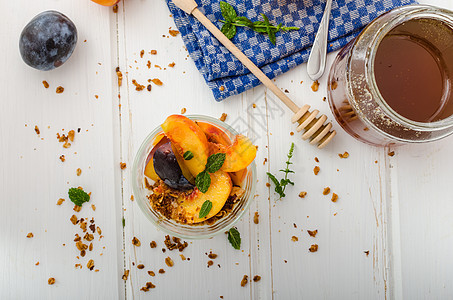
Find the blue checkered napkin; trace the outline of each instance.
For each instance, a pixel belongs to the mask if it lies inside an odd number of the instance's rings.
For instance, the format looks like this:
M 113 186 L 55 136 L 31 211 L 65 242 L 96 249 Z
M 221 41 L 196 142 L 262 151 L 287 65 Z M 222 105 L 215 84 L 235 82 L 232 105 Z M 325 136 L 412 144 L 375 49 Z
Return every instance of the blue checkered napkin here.
M 298 31 L 281 32 L 277 33 L 277 45 L 273 45 L 265 34 L 257 33 L 248 28 L 238 27 L 236 36 L 232 40 L 269 78 L 273 78 L 308 60 L 309 52 L 321 20 L 326 0 L 225 0 L 235 8 L 239 16 L 245 16 L 253 21 L 262 20 L 260 13 L 267 15 L 271 23 L 301 27 Z M 210 34 L 208 30 L 194 18 L 176 7 L 170 0 L 166 0 L 189 53 L 211 89 L 216 100 L 220 101 L 230 96 L 241 93 L 260 84 L 259 80 L 238 60 Z M 381 14 L 395 7 L 415 3 L 415 0 L 333 0 L 329 28 L 329 38 L 328 51 L 337 50 L 354 38 L 366 24 Z M 220 9 L 219 0 L 196 0 L 201 11 L 216 25 L 220 28 L 223 24 L 217 20 L 223 19 Z

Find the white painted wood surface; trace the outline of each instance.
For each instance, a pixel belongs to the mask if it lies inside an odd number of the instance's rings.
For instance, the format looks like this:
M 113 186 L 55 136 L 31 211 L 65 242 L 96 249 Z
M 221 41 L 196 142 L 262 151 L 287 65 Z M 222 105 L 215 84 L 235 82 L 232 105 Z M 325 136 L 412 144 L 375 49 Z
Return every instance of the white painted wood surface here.
M 453 198 L 451 194 L 452 138 L 426 145 L 414 145 L 397 148 L 393 157 L 387 155 L 388 149 L 374 148 L 357 142 L 335 124 L 338 135 L 329 146 L 321 151 L 301 140 L 290 122 L 291 113 L 261 86 L 217 104 L 189 57 L 180 37 L 168 37 L 168 29 L 175 26 L 164 1 L 127 0 L 120 3 L 118 13 L 87 0 L 71 1 L 46 0 L 38 1 L 4 1 L 0 15 L 4 25 L 0 28 L 3 71 L 1 75 L 2 107 L 0 114 L 0 152 L 4 160 L 0 173 L 0 270 L 0 299 L 140 299 L 145 298 L 166 299 L 217 299 L 221 296 L 228 299 L 451 299 L 453 295 Z M 164 233 L 157 230 L 146 219 L 131 196 L 131 167 L 136 151 L 146 135 L 170 114 L 179 113 L 184 106 L 189 114 L 203 114 L 218 117 L 224 112 L 228 114 L 227 122 L 252 138 L 259 147 L 257 159 L 258 173 L 257 197 L 246 215 L 237 225 L 242 237 L 242 251 L 234 251 L 223 234 L 208 240 L 192 241 L 183 254 L 191 260 L 182 261 L 176 251 L 162 253 Z M 18 37 L 23 27 L 33 16 L 47 9 L 62 11 L 75 22 L 79 32 L 79 43 L 71 59 L 59 69 L 49 72 L 34 71 L 22 62 L 18 49 Z M 326 94 L 325 75 L 317 93 L 312 92 L 304 64 L 278 78 L 276 82 L 297 104 L 306 103 L 333 118 L 326 103 L 321 100 Z M 281 169 L 291 141 L 296 143 L 294 188 L 289 188 L 286 199 L 280 202 L 266 184 L 265 172 Z M 84 258 L 78 259 L 73 237 L 81 230 L 68 221 L 73 213 L 80 217 L 94 217 L 104 236 Z M 91 192 L 96 211 L 85 205 L 81 212 L 75 213 L 67 198 L 67 189 L 72 186 L 81 186 Z M 65 150 L 56 138 L 56 133 L 81 128 L 71 148 Z M 150 78 L 160 78 L 165 85 L 138 92 L 130 82 L 134 79 L 143 84 Z M 261 281 L 240 287 L 242 275 L 261 275 Z M 321 192 L 327 185 L 340 197 L 336 204 Z M 118 89 L 114 70 L 118 65 L 124 73 L 123 86 Z M 451 0 L 423 1 L 453 10 Z M 207 268 L 209 250 L 219 255 L 212 267 Z M 149 280 L 157 287 L 145 293 L 139 289 Z M 96 272 L 86 269 L 88 259 L 94 259 Z M 163 261 L 169 255 L 176 265 L 169 269 Z M 124 269 L 132 270 L 126 283 L 121 278 Z M 131 242 L 134 236 L 141 240 L 142 247 L 134 247 Z M 315 243 L 319 245 L 318 253 L 309 253 L 308 248 Z M 255 210 L 260 213 L 260 224 L 252 223 Z M 350 158 L 340 159 L 337 154 L 346 151 L 350 152 Z M 314 239 L 307 234 L 307 229 L 320 231 Z M 58 84 L 65 87 L 64 94 L 55 94 Z M 316 164 L 322 169 L 316 177 L 312 172 Z M 309 192 L 304 200 L 298 197 L 300 190 Z M 50 287 L 46 280 L 55 276 L 56 284 Z M 127 169 L 120 171 L 119 162 L 127 162 Z M 42 79 L 49 81 L 50 89 L 43 88 Z M 155 240 L 159 246 L 151 250 L 149 242 Z M 57 207 L 56 202 L 61 197 L 67 200 Z M 157 272 L 154 278 L 147 274 L 148 269 Z M 327 61 L 329 67 L 335 55 L 330 54 Z M 76 176 L 76 168 L 82 168 L 82 176 Z M 41 129 L 38 137 L 34 130 L 35 124 Z M 166 274 L 157 274 L 160 267 L 166 269 Z M 76 263 L 84 265 L 81 270 L 73 268 Z M 58 157 L 63 154 L 67 157 L 63 164 Z M 142 271 L 135 266 L 141 263 L 146 266 Z M 27 232 L 33 232 L 34 238 L 26 238 Z M 299 242 L 290 241 L 292 236 L 298 236 Z M 149 50 L 157 50 L 157 55 L 150 55 Z M 148 59 L 152 64 L 151 70 L 146 66 Z M 142 48 L 146 54 L 140 58 Z

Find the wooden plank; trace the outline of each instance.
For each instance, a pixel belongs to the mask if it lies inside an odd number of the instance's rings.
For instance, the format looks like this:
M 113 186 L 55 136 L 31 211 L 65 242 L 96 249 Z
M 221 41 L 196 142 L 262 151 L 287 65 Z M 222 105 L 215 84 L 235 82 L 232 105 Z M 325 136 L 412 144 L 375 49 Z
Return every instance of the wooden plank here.
M 386 236 L 385 225 L 387 216 L 385 204 L 385 165 L 382 149 L 370 147 L 355 140 L 344 132 L 339 126 L 334 126 L 338 133 L 330 146 L 320 150 L 301 140 L 301 135 L 289 121 L 291 114 L 285 109 L 283 115 L 269 118 L 269 162 L 267 167 L 270 172 L 282 175 L 278 170 L 285 166 L 286 156 L 292 141 L 296 146 L 292 167 L 296 174 L 291 177 L 295 183 L 295 187 L 288 187 L 284 200 L 278 201 L 272 185 L 270 189 L 272 232 L 272 254 L 273 286 L 275 299 L 330 298 L 380 299 L 385 297 L 388 286 Z M 322 100 L 326 95 L 326 77 L 322 78 L 318 92 L 313 92 L 304 65 L 279 77 L 277 83 L 282 89 L 286 89 L 295 102 L 305 102 L 333 119 L 327 103 Z M 317 244 L 320 249 L 315 253 L 310 253 L 308 249 L 313 244 Z M 315 230 L 319 231 L 315 238 L 309 236 L 306 230 Z M 351 155 L 346 159 L 342 159 L 337 155 L 346 151 Z M 333 192 L 340 196 L 335 204 L 331 200 Z M 331 191 L 329 195 L 323 196 L 324 187 L 330 187 Z M 315 166 L 320 166 L 320 173 L 315 176 L 313 170 Z M 307 196 L 302 199 L 297 195 L 302 191 L 307 191 Z M 329 54 L 328 65 L 330 65 L 335 55 Z M 298 237 L 298 241 L 292 241 L 292 236 Z M 319 163 L 315 162 L 315 157 L 319 158 Z M 289 132 L 296 132 L 293 136 Z
M 119 20 L 120 56 L 120 65 L 125 78 L 121 92 L 121 105 L 122 151 L 124 159 L 130 167 L 137 151 L 144 138 L 170 114 L 179 114 L 182 108 L 187 108 L 187 114 L 203 114 L 219 118 L 223 112 L 228 114 L 227 122 L 231 123 L 239 117 L 244 117 L 242 110 L 244 106 L 243 96 L 233 97 L 222 103 L 216 103 L 201 76 L 188 56 L 180 36 L 167 38 L 169 27 L 176 28 L 164 2 L 124 2 L 124 7 L 120 6 Z M 250 299 L 251 284 L 244 288 L 239 285 L 244 274 L 250 274 L 250 252 L 251 242 L 248 238 L 249 216 L 244 217 L 237 225 L 242 237 L 242 251 L 233 250 L 223 233 L 209 240 L 191 241 L 182 254 L 191 260 L 182 261 L 177 251 L 162 252 L 165 233 L 157 230 L 145 217 L 135 202 L 130 200 L 132 175 L 129 167 L 124 174 L 123 194 L 125 223 L 125 245 L 126 269 L 130 269 L 130 275 L 126 284 L 127 298 L 141 299 L 151 295 L 157 298 L 167 299 L 186 298 L 218 298 L 223 295 L 226 299 Z M 145 90 L 138 92 L 131 83 L 132 79 L 144 85 L 150 78 L 158 78 L 163 82 L 163 86 L 152 85 L 152 92 Z M 212 267 L 207 268 L 207 254 L 211 251 L 219 255 Z M 149 281 L 157 286 L 147 294 L 139 289 Z M 168 255 L 173 259 L 175 266 L 170 268 L 165 265 L 164 260 Z M 141 240 L 141 247 L 134 247 L 131 242 L 134 236 Z M 150 241 L 156 241 L 159 246 L 152 250 L 149 245 Z M 157 274 L 160 267 L 166 270 L 166 274 Z M 155 278 L 147 274 L 150 269 L 156 273 Z M 137 269 L 137 264 L 144 264 L 145 268 L 141 270 Z M 157 55 L 151 55 L 149 50 L 157 50 Z M 150 70 L 146 65 L 148 60 L 152 61 Z M 174 68 L 167 67 L 170 62 L 175 62 Z M 139 57 L 141 49 L 145 51 L 143 58 Z M 160 65 L 162 70 L 153 66 Z
M 95 297 L 114 299 L 121 295 L 119 282 L 117 233 L 122 232 L 116 218 L 120 207 L 115 202 L 114 176 L 117 166 L 113 154 L 112 105 L 111 37 L 109 33 L 111 28 L 110 11 L 88 1 L 64 2 L 47 0 L 43 1 L 5 1 L 0 14 L 3 24 L 0 33 L 3 41 L 1 61 L 3 68 L 2 76 L 3 104 L 0 113 L 0 153 L 5 157 L 0 174 L 1 191 L 0 234 L 3 241 L 0 250 L 2 273 L 0 282 L 0 299 L 58 299 L 74 295 L 85 299 Z M 79 35 L 78 45 L 72 57 L 60 68 L 47 72 L 37 71 L 25 65 L 21 59 L 18 49 L 18 41 L 21 30 L 32 17 L 47 9 L 54 9 L 63 13 L 73 20 L 77 27 Z M 72 214 L 87 218 L 94 217 L 96 225 L 100 227 L 104 237 L 100 240 L 95 234 L 94 249 L 83 258 L 75 259 L 79 254 L 73 242 L 75 232 L 81 234 L 82 230 L 72 224 L 69 220 Z M 90 203 L 98 208 L 94 211 L 86 203 L 81 212 L 75 213 L 67 196 L 68 188 L 81 186 L 93 194 Z M 79 129 L 71 148 L 65 150 L 56 138 L 56 134 Z M 89 271 L 86 266 L 89 259 L 93 259 L 99 272 Z M 54 277 L 57 281 L 52 287 L 47 284 L 48 277 Z M 56 87 L 62 85 L 65 89 L 62 94 L 55 94 Z M 55 204 L 59 198 L 67 199 L 60 207 Z M 43 88 L 42 80 L 47 80 L 50 85 L 48 89 Z M 80 178 L 76 174 L 76 168 L 83 169 Z M 76 263 L 82 264 L 82 270 L 73 268 Z M 40 128 L 40 135 L 35 134 L 35 124 Z M 34 238 L 26 238 L 27 232 L 33 232 Z M 58 158 L 63 154 L 67 157 L 64 163 Z

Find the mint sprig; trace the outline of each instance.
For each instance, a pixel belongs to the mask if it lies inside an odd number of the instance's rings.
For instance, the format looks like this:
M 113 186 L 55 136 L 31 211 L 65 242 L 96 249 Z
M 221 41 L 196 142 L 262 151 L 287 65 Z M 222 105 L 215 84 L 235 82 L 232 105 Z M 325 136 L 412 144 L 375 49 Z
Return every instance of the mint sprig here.
M 232 227 L 228 232 L 228 240 L 233 247 L 234 248 L 239 251 L 241 243 L 241 239 L 239 231 L 236 228 Z
M 276 177 L 276 176 L 268 172 L 266 173 L 273 183 L 274 183 L 275 187 L 275 192 L 279 194 L 280 198 L 281 199 L 285 197 L 285 191 L 288 184 L 294 185 L 294 181 L 293 183 L 289 178 L 288 180 L 288 174 L 291 173 L 296 173 L 288 168 L 292 164 L 294 164 L 289 160 L 292 158 L 295 144 L 293 143 L 292 142 L 289 152 L 287 156 L 286 167 L 285 169 L 278 170 L 280 171 L 284 173 L 285 173 L 285 177 L 279 181 Z
M 213 205 L 211 201 L 210 200 L 206 200 L 203 204 L 199 212 L 199 219 L 201 219 L 207 216 L 211 210 Z
M 90 200 L 90 196 L 85 192 L 82 190 L 78 188 L 70 188 L 68 192 L 69 199 L 76 205 L 81 207 L 84 202 L 88 202 Z
M 208 157 L 206 167 L 205 165 L 205 170 L 201 172 L 196 176 L 195 180 L 195 184 L 198 189 L 203 193 L 207 192 L 211 183 L 211 179 L 209 173 L 214 173 L 218 171 L 222 166 L 226 158 L 226 154 L 224 153 L 217 153 Z
M 280 31 L 284 32 L 292 30 L 299 30 L 299 27 L 287 27 L 282 25 L 281 23 L 276 26 L 271 24 L 268 18 L 265 14 L 261 14 L 263 21 L 257 21 L 253 22 L 246 17 L 238 16 L 233 6 L 224 1 L 220 1 L 220 7 L 222 15 L 225 20 L 218 20 L 223 23 L 221 30 L 228 39 L 232 39 L 236 35 L 237 27 L 247 27 L 259 33 L 264 33 L 268 35 L 270 40 L 273 45 L 276 45 L 276 33 Z

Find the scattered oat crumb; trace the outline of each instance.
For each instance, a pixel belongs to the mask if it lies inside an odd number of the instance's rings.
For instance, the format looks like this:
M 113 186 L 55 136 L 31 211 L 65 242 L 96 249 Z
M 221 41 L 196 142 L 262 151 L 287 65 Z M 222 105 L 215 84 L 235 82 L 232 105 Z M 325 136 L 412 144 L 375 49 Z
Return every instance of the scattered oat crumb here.
M 55 278 L 52 277 L 48 279 L 48 285 L 53 285 L 55 282 Z
M 187 111 L 186 108 L 182 108 L 181 110 L 181 114 L 187 113 L 185 112 Z
M 157 50 L 151 50 L 150 53 L 152 55 L 156 55 L 157 54 Z
M 305 191 L 303 191 L 299 193 L 299 197 L 301 198 L 305 198 L 305 197 L 307 194 L 307 192 Z
M 150 247 L 152 248 L 156 248 L 157 247 L 157 243 L 155 241 L 151 241 L 150 243 Z
M 119 5 L 115 4 L 112 9 L 113 9 L 113 13 L 117 13 L 118 11 L 118 6 Z
M 267 158 L 264 158 L 263 165 L 265 165 L 267 161 Z
M 362 130 L 367 131 L 370 129 L 367 127 L 366 127 Z
M 168 68 L 169 67 L 173 68 L 175 66 L 175 62 L 171 62 L 173 63 L 168 64 Z
M 96 210 L 96 206 L 93 204 L 92 203 L 91 207 L 94 212 Z
M 155 275 L 154 271 L 148 271 L 148 274 L 153 277 L 155 276 Z
M 244 275 L 242 280 L 241 281 L 241 287 L 243 287 L 247 285 L 248 281 L 248 276 L 246 275 Z
M 315 162 L 317 162 L 318 164 L 319 160 L 318 157 L 316 157 L 314 158 Z
M 333 81 L 331 84 L 331 89 L 334 90 L 336 89 L 338 85 L 337 81 Z
M 226 120 L 227 116 L 227 114 L 226 113 L 222 113 L 221 117 L 218 119 L 223 122 Z
M 313 170 L 314 174 L 317 175 L 318 175 L 319 171 L 320 171 L 320 167 L 319 166 L 315 166 Z
M 210 259 L 207 263 L 208 268 L 209 267 L 213 265 L 213 261 L 211 260 Z
M 34 264 L 37 266 L 41 263 L 39 261 Z
M 395 152 L 393 151 L 389 152 L 388 151 L 388 156 L 393 157 L 395 154 Z
M 70 220 L 74 226 L 75 224 L 76 226 L 78 219 L 77 221 L 77 217 L 74 215 L 72 215 L 70 219 Z
M 165 272 L 165 270 L 163 269 L 159 269 L 159 271 L 157 271 L 161 274 L 164 274 Z
M 43 84 L 46 89 L 49 88 L 49 85 L 47 81 L 45 80 L 41 82 L 43 83 Z
M 122 85 L 122 81 L 123 77 L 122 72 L 121 72 L 119 67 L 116 68 L 116 72 L 118 79 L 118 87 L 121 87 Z
M 133 237 L 132 242 L 133 245 L 139 247 L 141 246 L 141 243 L 139 239 L 135 237 Z
M 144 52 L 146 51 L 142 50 L 140 52 L 140 58 L 143 58 L 144 54 Z
M 147 87 L 147 90 L 150 92 L 152 89 L 152 87 L 150 83 Z
M 79 167 L 76 171 L 77 176 L 80 176 L 82 172 L 82 171 Z
M 339 154 L 337 155 L 341 158 L 348 158 L 349 157 L 349 153 L 347 152 L 342 153 L 344 154 Z
M 123 171 L 126 167 L 126 163 L 121 162 L 120 165 L 120 167 Z
M 338 196 L 335 192 L 334 194 L 333 192 L 331 200 L 333 202 L 337 202 L 338 198 Z
M 122 278 L 125 282 L 128 278 L 129 274 L 129 272 L 131 271 L 127 270 L 124 270 L 124 272 Z
M 137 267 L 139 269 L 144 269 L 144 265 L 142 264 L 138 264 Z
M 291 131 L 290 134 L 292 137 L 294 134 L 294 132 Z
M 56 93 L 59 94 L 63 93 L 64 89 L 62 86 L 58 86 L 56 89 Z
M 219 89 L 220 91 L 224 91 L 225 87 L 224 89 L 224 86 L 220 86 Z
M 369 251 L 364 251 L 364 252 L 368 258 L 369 255 Z
M 325 189 L 324 187 L 323 194 L 324 195 L 328 195 L 330 192 L 330 187 L 326 187 Z
M 254 220 L 254 224 L 259 224 L 259 214 L 257 210 L 254 215 L 253 222 Z
M 289 92 L 286 88 L 284 91 L 285 93 L 289 93 Z
M 292 236 L 291 240 L 294 242 L 297 242 L 298 241 L 298 237 L 296 236 Z
M 214 253 L 213 254 L 212 252 L 208 254 L 208 257 L 211 259 L 216 259 L 218 255 Z
M 173 267 L 174 265 L 174 264 L 173 260 L 169 257 L 167 257 L 166 259 L 165 257 L 165 262 L 168 267 Z
M 65 157 L 66 156 L 62 155 L 58 158 L 63 162 L 65 161 Z
M 311 87 L 314 92 L 317 92 L 319 88 L 319 82 L 316 80 L 315 80 L 312 85 Z
M 66 199 L 61 198 L 57 201 L 57 205 L 61 205 L 65 200 Z
M 181 260 L 185 261 L 186 259 L 186 257 L 182 254 L 180 254 Z
M 93 270 L 94 266 L 94 260 L 92 259 L 90 259 L 87 264 L 87 268 L 90 270 Z
M 174 37 L 176 37 L 180 32 L 176 30 L 171 30 L 170 28 L 169 33 L 170 35 Z
M 313 231 L 309 230 L 307 230 L 308 233 L 311 237 L 315 237 L 318 231 L 317 229 Z
M 39 135 L 40 134 L 40 130 L 38 126 L 36 124 L 34 129 L 37 135 Z
M 132 81 L 132 84 L 136 87 L 136 91 L 142 91 L 145 87 L 145 86 L 138 83 L 137 82 L 134 78 Z
M 151 80 L 152 82 L 158 86 L 162 86 L 163 84 L 161 80 L 157 78 L 155 78 Z
M 29 238 L 33 238 L 34 236 L 32 232 L 31 232 L 29 233 L 28 233 L 26 237 Z
M 131 195 L 130 200 L 133 201 L 134 201 L 134 195 Z
M 318 245 L 316 244 L 314 244 L 310 246 L 309 251 L 312 252 L 317 252 L 318 250 Z
M 74 211 L 79 212 L 80 212 L 82 207 L 77 205 L 76 204 L 73 208 Z
M 266 187 L 270 187 L 271 186 L 269 182 L 266 182 Z
M 151 289 L 152 289 L 156 287 L 155 285 L 150 282 L 147 282 L 145 286 L 140 289 L 141 291 L 148 292 L 150 288 Z
M 158 65 L 154 65 L 154 67 L 159 69 L 162 70 L 162 67 Z
M 253 277 L 253 281 L 256 282 L 260 281 L 261 279 L 262 278 L 258 275 L 256 275 Z

